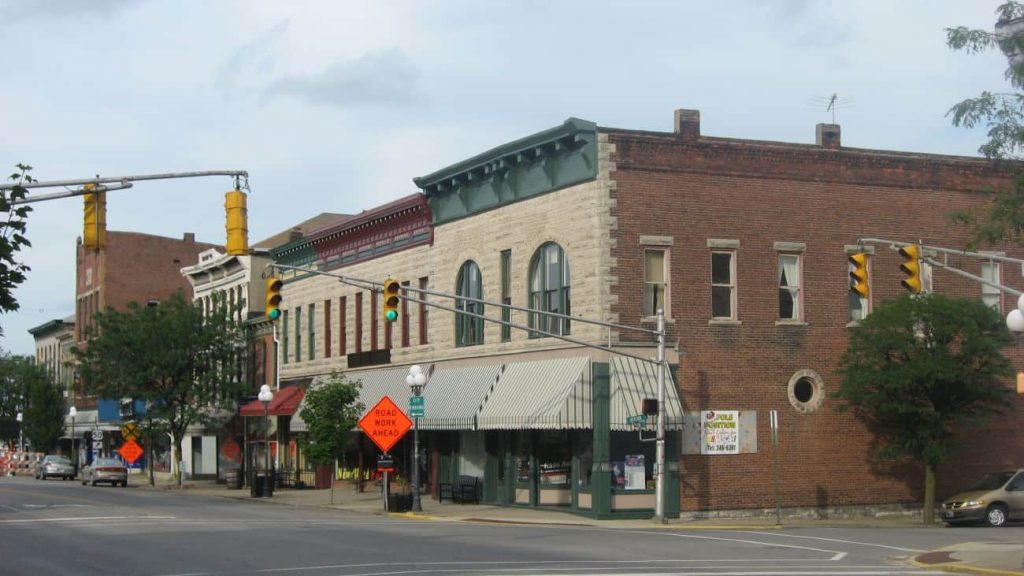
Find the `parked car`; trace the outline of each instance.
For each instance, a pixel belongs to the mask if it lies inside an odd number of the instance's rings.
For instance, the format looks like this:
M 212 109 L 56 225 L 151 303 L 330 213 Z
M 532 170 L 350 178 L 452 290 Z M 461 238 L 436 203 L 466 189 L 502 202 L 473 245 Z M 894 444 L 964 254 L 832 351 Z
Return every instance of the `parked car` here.
M 114 486 L 121 485 L 119 486 L 126 487 L 128 483 L 128 471 L 126 466 L 118 459 L 100 457 L 95 459 L 89 464 L 83 466 L 81 478 L 83 486 L 88 483 L 95 487 L 98 483 L 108 483 Z
M 1024 469 L 1019 469 L 990 473 L 969 489 L 946 499 L 942 505 L 942 520 L 950 525 L 959 523 L 984 522 L 991 526 L 1002 526 L 1010 519 L 1024 519 Z
M 76 473 L 73 463 L 66 456 L 60 455 L 46 455 L 36 463 L 33 476 L 37 479 L 44 480 L 50 477 L 59 477 L 66 481 L 74 478 Z

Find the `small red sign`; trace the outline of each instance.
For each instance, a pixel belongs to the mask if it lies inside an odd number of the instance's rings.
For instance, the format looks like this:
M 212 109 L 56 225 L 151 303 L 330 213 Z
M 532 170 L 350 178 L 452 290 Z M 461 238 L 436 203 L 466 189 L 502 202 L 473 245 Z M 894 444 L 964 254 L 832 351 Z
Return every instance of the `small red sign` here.
M 227 438 L 221 446 L 221 454 L 226 459 L 233 462 L 240 462 L 239 458 L 241 450 L 238 444 L 233 439 Z
M 377 404 L 373 406 L 359 422 L 359 426 L 367 435 L 384 453 L 388 453 L 391 447 L 401 439 L 408 430 L 412 427 L 413 423 L 389 397 L 384 396 Z
M 143 455 L 143 449 L 134 440 L 128 439 L 121 447 L 118 451 L 121 455 L 129 464 L 134 463 L 137 459 Z

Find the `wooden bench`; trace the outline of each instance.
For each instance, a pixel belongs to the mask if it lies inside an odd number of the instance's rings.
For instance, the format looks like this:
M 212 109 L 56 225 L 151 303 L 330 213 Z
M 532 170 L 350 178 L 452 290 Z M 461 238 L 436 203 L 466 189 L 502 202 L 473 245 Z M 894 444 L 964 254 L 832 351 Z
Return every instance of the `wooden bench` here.
M 455 483 L 439 483 L 439 500 L 443 502 L 446 498 L 453 502 L 466 503 L 471 502 L 479 505 L 480 495 L 480 483 L 478 478 L 474 476 L 461 475 Z

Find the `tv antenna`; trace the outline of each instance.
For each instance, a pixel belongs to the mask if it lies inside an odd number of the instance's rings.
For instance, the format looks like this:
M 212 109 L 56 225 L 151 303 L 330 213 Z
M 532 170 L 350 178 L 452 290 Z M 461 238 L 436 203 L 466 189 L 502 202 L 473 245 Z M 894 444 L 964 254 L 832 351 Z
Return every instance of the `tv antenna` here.
M 839 96 L 836 91 L 829 96 L 814 96 L 808 104 L 815 108 L 824 110 L 831 113 L 832 124 L 835 124 L 836 109 L 847 108 L 853 106 L 853 100 L 849 98 Z

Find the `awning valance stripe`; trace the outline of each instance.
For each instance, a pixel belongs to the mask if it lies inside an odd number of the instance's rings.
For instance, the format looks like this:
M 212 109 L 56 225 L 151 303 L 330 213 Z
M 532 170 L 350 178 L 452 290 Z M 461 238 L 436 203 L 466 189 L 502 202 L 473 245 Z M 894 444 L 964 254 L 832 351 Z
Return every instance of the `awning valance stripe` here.
M 433 371 L 424 390 L 424 417 L 419 419 L 419 429 L 434 430 L 472 430 L 476 428 L 476 417 L 486 396 L 494 386 L 502 365 L 495 364 L 486 366 L 445 368 L 438 368 Z
M 613 431 L 632 430 L 632 426 L 627 425 L 627 417 L 642 414 L 642 399 L 647 398 L 658 398 L 658 383 L 656 365 L 628 357 L 613 356 L 611 360 L 610 426 Z M 682 416 L 683 412 L 677 388 L 670 371 L 665 371 L 665 384 L 666 392 L 665 399 L 666 429 L 678 430 L 683 428 Z M 655 417 L 648 417 L 648 427 L 655 426 Z
M 500 375 L 493 389 L 485 399 L 477 420 L 478 429 L 484 430 L 501 429 L 505 430 L 522 429 L 583 429 L 592 427 L 590 368 L 589 358 L 577 357 L 541 361 L 509 363 Z

